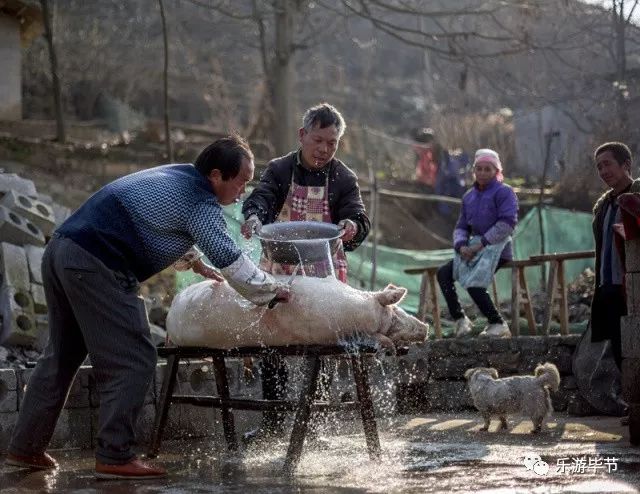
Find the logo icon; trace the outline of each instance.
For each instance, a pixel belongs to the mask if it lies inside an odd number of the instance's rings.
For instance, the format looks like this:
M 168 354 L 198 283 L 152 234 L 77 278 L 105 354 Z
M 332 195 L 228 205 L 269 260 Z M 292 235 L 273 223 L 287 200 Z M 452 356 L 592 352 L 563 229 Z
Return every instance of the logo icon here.
M 549 465 L 544 461 L 541 458 L 538 454 L 532 453 L 527 453 L 524 457 L 523 463 L 526 468 L 541 476 L 547 475 L 549 469 Z

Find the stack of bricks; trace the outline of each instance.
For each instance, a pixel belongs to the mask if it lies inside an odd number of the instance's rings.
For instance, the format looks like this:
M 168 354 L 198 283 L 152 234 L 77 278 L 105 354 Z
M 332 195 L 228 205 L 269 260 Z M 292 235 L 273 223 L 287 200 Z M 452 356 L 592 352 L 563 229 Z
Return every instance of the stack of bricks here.
M 640 445 L 640 384 L 640 325 L 640 237 L 629 239 L 630 235 L 626 235 L 628 239 L 625 243 L 626 265 L 626 290 L 628 314 L 621 319 L 621 340 L 623 361 L 622 366 L 622 376 L 623 396 L 629 405 L 629 424 L 630 440 L 633 445 Z
M 24 179 L 14 174 L 0 173 L 0 314 L 2 321 L 0 329 L 0 345 L 28 345 L 41 346 L 47 331 L 47 310 L 41 274 L 41 265 L 45 242 L 55 229 L 56 225 L 68 215 L 68 210 L 55 205 L 49 197 L 38 194 L 32 181 Z

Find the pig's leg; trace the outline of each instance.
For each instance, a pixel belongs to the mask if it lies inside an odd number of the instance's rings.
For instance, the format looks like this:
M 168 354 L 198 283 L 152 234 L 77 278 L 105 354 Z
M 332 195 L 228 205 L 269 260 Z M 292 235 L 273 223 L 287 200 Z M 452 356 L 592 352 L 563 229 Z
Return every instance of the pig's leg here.
M 376 333 L 370 336 L 383 348 L 390 350 L 391 352 L 395 354 L 395 346 L 392 340 L 386 336 L 380 333 Z

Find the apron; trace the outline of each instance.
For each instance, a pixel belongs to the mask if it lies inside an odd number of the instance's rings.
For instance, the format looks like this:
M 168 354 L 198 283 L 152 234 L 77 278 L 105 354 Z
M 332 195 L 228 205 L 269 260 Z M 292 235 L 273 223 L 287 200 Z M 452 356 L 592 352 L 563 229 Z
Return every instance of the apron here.
M 293 173 L 288 193 L 281 211 L 276 220 L 277 222 L 290 221 L 314 221 L 332 223 L 329 209 L 328 190 L 328 175 L 324 186 L 318 186 L 308 187 L 299 185 L 293 182 Z M 332 257 L 333 269 L 338 280 L 347 283 L 347 261 L 341 240 L 339 240 L 337 250 Z M 296 265 L 271 262 L 263 255 L 260 262 L 260 268 L 272 274 L 292 275 Z M 302 268 L 304 276 L 317 277 L 327 277 L 333 273 L 328 261 L 305 264 Z

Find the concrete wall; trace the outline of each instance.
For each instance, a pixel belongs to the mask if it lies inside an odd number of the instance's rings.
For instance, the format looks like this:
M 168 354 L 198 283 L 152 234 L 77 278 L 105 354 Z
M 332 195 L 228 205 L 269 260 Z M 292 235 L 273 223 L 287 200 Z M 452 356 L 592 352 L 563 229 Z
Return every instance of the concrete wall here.
M 18 20 L 0 14 L 0 119 L 17 120 L 22 118 L 21 87 L 21 57 L 20 26 Z

